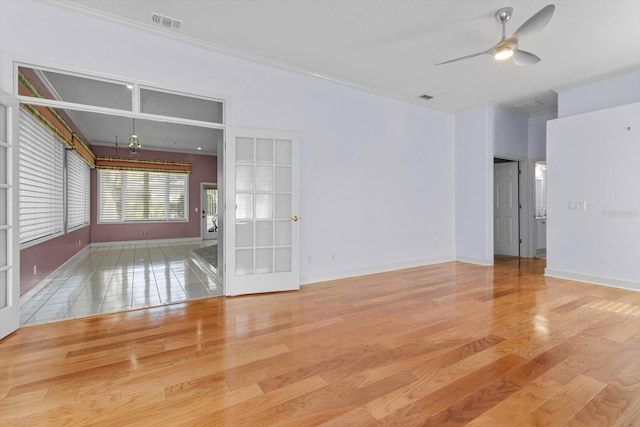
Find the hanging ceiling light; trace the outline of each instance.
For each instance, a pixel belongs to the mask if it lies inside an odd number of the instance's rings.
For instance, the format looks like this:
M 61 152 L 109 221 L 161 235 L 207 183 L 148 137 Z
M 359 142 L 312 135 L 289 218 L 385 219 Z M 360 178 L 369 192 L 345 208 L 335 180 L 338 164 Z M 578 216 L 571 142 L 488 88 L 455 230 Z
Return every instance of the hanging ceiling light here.
M 133 131 L 130 137 L 129 138 L 128 144 L 129 154 L 131 156 L 138 156 L 140 151 L 142 147 L 139 141 L 139 139 L 135 131 L 135 119 L 133 119 Z

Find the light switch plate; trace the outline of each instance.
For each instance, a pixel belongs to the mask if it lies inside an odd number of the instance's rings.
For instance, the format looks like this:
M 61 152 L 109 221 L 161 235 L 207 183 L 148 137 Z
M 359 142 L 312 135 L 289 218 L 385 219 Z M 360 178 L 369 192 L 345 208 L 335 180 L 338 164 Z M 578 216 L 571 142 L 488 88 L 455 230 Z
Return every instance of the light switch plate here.
M 584 201 L 570 201 L 569 204 L 569 209 L 572 210 L 586 210 L 586 202 Z

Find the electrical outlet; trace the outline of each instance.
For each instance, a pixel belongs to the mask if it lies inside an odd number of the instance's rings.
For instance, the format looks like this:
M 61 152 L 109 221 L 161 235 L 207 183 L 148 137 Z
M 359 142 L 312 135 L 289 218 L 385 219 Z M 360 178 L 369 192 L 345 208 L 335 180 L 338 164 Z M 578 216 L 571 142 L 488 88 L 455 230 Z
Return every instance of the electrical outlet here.
M 586 202 L 584 201 L 570 201 L 569 204 L 569 209 L 572 210 L 586 210 Z
M 307 262 L 309 265 L 312 261 L 312 257 L 309 255 L 307 258 Z
M 331 260 L 334 261 L 336 260 L 336 255 L 337 254 L 333 253 L 331 255 Z

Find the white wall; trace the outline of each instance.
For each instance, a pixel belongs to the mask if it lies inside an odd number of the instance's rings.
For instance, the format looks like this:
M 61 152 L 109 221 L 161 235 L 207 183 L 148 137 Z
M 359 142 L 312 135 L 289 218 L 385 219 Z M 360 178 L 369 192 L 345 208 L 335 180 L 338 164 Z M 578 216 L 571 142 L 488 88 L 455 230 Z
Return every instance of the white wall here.
M 489 116 L 488 121 L 489 139 L 492 143 L 493 153 L 494 157 L 500 157 L 515 160 L 522 160 L 527 158 L 528 152 L 528 118 L 517 114 L 492 107 L 488 107 Z
M 558 97 L 558 117 L 565 117 L 577 114 L 636 102 L 640 101 L 640 70 L 622 75 L 559 92 Z
M 65 68 L 77 68 L 173 86 L 204 94 L 222 94 L 231 96 L 229 125 L 295 131 L 301 136 L 301 204 L 302 273 L 304 282 L 454 259 L 454 176 L 453 167 L 454 116 L 352 88 L 325 80 L 263 65 L 168 38 L 44 3 L 27 1 L 3 2 L 0 20 L 0 53 L 5 57 L 27 58 L 41 64 Z
M 455 123 L 455 177 L 456 207 L 455 211 L 456 241 L 456 258 L 461 261 L 489 265 L 493 264 L 493 242 L 492 238 L 493 230 L 492 222 L 493 196 L 492 187 L 493 161 L 492 144 L 489 138 L 489 127 L 490 107 L 483 106 L 457 113 Z
M 547 275 L 640 290 L 640 102 L 553 120 L 548 125 L 547 164 L 548 190 Z M 569 210 L 570 201 L 586 202 L 586 210 Z
M 527 158 L 534 160 L 542 160 L 546 159 L 547 121 L 557 118 L 557 113 L 552 113 L 543 115 L 531 117 L 528 121 L 528 149 Z

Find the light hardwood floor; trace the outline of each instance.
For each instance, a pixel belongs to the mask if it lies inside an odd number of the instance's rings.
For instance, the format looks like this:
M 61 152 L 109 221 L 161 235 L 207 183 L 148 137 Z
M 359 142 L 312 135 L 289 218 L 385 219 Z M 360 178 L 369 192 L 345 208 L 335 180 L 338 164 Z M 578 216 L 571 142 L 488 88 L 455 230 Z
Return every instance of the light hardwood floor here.
M 197 426 L 374 426 L 445 426 L 640 425 L 640 293 L 542 277 L 545 260 L 500 260 L 494 268 L 451 263 L 311 285 L 296 292 L 229 298 L 219 297 L 162 307 L 23 328 L 0 342 L 0 425 Z

